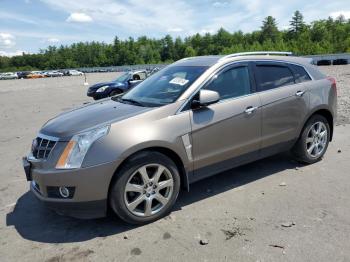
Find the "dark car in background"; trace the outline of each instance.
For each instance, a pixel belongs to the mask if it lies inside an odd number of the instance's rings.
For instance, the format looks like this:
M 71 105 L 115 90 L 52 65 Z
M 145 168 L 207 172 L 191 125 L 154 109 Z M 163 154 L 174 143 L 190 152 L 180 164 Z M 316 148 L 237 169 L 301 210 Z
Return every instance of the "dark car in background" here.
M 106 82 L 98 83 L 89 87 L 87 94 L 89 96 L 96 100 L 123 93 L 133 87 L 140 83 L 145 79 L 146 79 L 148 75 L 146 71 L 142 70 L 143 71 L 135 71 L 127 72 L 123 74 L 114 80 L 110 82 Z
M 26 79 L 27 77 L 30 73 L 29 71 L 20 71 L 22 72 L 17 72 L 18 78 L 19 79 Z

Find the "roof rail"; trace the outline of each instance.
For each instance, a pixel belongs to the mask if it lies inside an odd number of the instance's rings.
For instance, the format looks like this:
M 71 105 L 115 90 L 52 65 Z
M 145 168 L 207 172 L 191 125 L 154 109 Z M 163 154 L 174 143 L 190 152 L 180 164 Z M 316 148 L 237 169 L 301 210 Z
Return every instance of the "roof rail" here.
M 224 56 L 221 58 L 220 59 L 220 60 L 224 60 L 229 58 L 241 56 L 256 55 L 283 55 L 290 56 L 294 54 L 291 52 L 272 51 L 255 51 L 253 52 L 247 52 L 235 53 Z

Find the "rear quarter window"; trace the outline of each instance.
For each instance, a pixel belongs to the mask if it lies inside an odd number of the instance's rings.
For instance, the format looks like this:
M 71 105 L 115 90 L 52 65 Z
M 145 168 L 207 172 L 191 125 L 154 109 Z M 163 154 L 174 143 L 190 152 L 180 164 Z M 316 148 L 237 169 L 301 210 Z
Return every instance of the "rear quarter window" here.
M 291 68 L 294 74 L 296 83 L 300 83 L 308 81 L 311 81 L 311 78 L 304 68 L 302 66 L 294 65 L 290 65 Z
M 259 84 L 258 87 L 259 91 L 263 91 L 272 89 L 287 85 L 290 85 L 295 83 L 293 74 L 289 68 L 285 66 L 275 65 L 257 65 L 256 69 Z

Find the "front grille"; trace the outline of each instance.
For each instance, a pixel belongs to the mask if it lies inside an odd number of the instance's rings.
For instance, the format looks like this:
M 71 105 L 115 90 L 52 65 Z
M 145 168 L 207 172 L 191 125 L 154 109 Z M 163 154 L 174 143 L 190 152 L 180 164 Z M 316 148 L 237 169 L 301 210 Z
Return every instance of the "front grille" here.
M 56 144 L 56 141 L 40 137 L 38 137 L 33 141 L 32 150 L 32 155 L 37 159 L 47 159 L 51 151 Z

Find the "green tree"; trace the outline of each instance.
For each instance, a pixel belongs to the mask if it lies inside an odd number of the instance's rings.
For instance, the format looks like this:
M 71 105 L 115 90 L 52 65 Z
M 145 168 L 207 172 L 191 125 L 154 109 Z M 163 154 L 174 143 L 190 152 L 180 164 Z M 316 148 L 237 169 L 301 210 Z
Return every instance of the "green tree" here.
M 279 36 L 279 32 L 277 26 L 276 19 L 271 16 L 269 16 L 264 19 L 263 24 L 261 28 L 261 42 L 263 42 L 269 40 L 273 42 L 276 42 Z
M 306 27 L 306 23 L 305 25 L 303 16 L 299 10 L 295 11 L 291 21 L 290 20 L 290 25 L 289 32 L 293 35 L 291 36 L 296 36 L 300 34 L 301 32 L 305 31 Z
M 193 48 L 192 46 L 187 46 L 184 53 L 184 57 L 191 57 L 196 56 L 196 52 Z
M 169 35 L 159 39 L 153 39 L 143 36 L 136 38 L 121 39 L 116 36 L 111 44 L 100 42 L 80 42 L 69 45 L 49 46 L 45 49 L 41 49 L 37 54 L 23 54 L 19 56 L 9 57 L 0 56 L 0 71 L 7 71 L 69 68 L 103 66 L 160 63 L 166 63 L 186 57 L 200 55 L 226 54 L 245 51 L 277 50 L 291 51 L 300 55 L 345 52 L 350 52 L 350 20 L 341 15 L 337 19 L 329 18 L 314 21 L 310 24 L 306 24 L 301 13 L 296 11 L 290 21 L 290 30 L 278 31 L 276 20 L 271 16 L 265 17 L 261 30 L 245 33 L 241 31 L 231 32 L 221 28 L 214 34 L 207 33 L 203 35 L 198 33 L 184 38 L 179 37 L 175 38 Z

